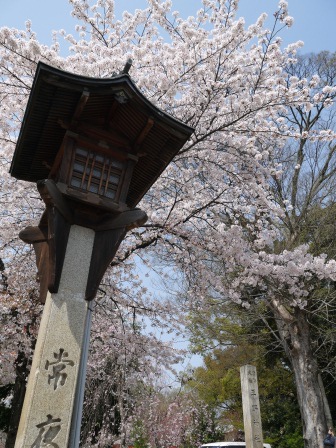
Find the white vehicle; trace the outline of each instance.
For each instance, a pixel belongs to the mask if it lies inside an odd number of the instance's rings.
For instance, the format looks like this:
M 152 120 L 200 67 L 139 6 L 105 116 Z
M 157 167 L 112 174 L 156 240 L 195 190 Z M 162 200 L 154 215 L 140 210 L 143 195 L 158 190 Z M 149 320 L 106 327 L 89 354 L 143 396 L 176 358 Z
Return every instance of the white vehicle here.
M 213 442 L 211 443 L 204 444 L 200 447 L 203 448 L 246 448 L 246 443 L 244 442 Z M 272 445 L 264 443 L 263 446 L 265 448 L 271 448 L 271 446 Z

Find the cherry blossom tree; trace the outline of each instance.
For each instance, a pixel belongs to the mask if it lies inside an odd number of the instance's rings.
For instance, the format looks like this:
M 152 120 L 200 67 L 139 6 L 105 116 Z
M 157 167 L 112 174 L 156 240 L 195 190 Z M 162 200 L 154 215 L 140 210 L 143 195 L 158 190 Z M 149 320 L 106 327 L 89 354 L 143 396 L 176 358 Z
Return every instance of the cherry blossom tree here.
M 284 146 L 278 147 L 269 141 L 268 150 L 272 149 L 271 157 L 282 171 L 271 174 L 270 182 L 273 199 L 281 211 L 277 218 L 268 215 L 269 222 L 276 227 L 277 236 L 271 244 L 264 244 L 265 250 L 252 253 L 252 246 L 234 261 L 220 258 L 218 251 L 212 265 L 224 285 L 222 295 L 217 288 L 211 289 L 207 308 L 215 320 L 229 312 L 224 299 L 228 297 L 224 290 L 238 292 L 237 301 L 250 310 L 248 314 L 251 322 L 258 316 L 273 333 L 275 346 L 281 345 L 289 360 L 295 377 L 305 434 L 315 431 L 316 421 L 308 419 L 316 410 L 324 416 L 325 422 L 321 421 L 321 428 L 326 427 L 326 420 L 331 420 L 320 376 L 333 382 L 335 378 L 335 354 L 333 349 L 335 338 L 334 324 L 335 316 L 335 295 L 333 279 L 334 259 L 334 237 L 326 229 L 334 208 L 335 109 L 333 105 L 335 96 L 335 56 L 326 52 L 316 55 L 299 56 L 294 64 L 290 62 L 286 70 L 288 81 L 310 86 L 310 100 L 305 104 L 289 108 L 278 122 L 279 133 L 289 128 L 292 134 Z M 252 244 L 256 243 L 256 232 L 251 231 L 250 218 L 236 216 L 236 229 Z M 218 321 L 216 333 L 212 327 L 213 340 L 223 339 L 225 334 Z M 222 223 L 234 222 L 228 213 L 222 213 L 221 219 Z M 200 309 L 194 308 L 193 316 L 201 316 L 206 307 L 202 303 Z M 271 317 L 276 326 L 276 332 L 267 323 Z M 266 263 L 257 264 L 262 257 Z M 243 225 L 239 229 L 237 222 Z M 206 320 L 204 326 L 210 326 Z
M 143 334 L 143 324 L 134 309 L 128 305 L 122 306 L 122 298 L 120 294 L 117 304 L 115 300 L 117 283 L 111 290 L 112 297 L 101 296 L 96 299 L 96 315 L 91 335 L 91 344 L 85 397 L 81 439 L 84 446 L 91 446 L 99 442 L 99 446 L 110 446 L 119 439 L 123 447 L 132 444 L 132 438 L 134 415 L 140 402 L 142 406 L 148 405 L 148 397 L 143 391 L 154 390 L 168 371 L 173 372 L 173 366 L 182 360 L 181 355 L 168 344 L 157 339 L 153 334 Z
M 188 391 L 179 389 L 175 389 L 168 392 L 152 388 L 151 390 L 145 389 L 142 394 L 142 399 L 137 404 L 133 418 L 131 435 L 132 435 L 134 445 L 138 448 L 143 448 L 147 446 L 167 448 L 174 446 L 182 447 L 186 448 L 198 446 L 206 442 L 215 441 L 223 437 L 223 433 L 216 422 L 214 411 L 208 406 L 192 391 Z
M 39 309 L 38 304 L 31 308 L 32 292 L 37 288 L 35 269 L 30 249 L 18 240 L 19 230 L 39 219 L 43 206 L 34 187 L 10 177 L 8 171 L 38 60 L 85 76 L 109 77 L 121 70 L 128 58 L 134 60 L 130 75 L 147 98 L 162 109 L 195 128 L 195 133 L 140 204 L 149 216 L 148 225 L 129 233 L 104 280 L 103 290 L 118 309 L 125 309 L 154 318 L 154 322 L 169 326 L 169 316 L 179 316 L 173 302 L 158 303 L 138 288 L 130 296 L 126 282 L 121 289 L 112 288 L 118 277 L 127 275 L 128 282 L 135 282 L 134 254 L 150 252 L 183 272 L 190 285 L 184 304 L 189 309 L 202 307 L 209 292 L 218 298 L 250 306 L 251 298 L 245 291 L 257 287 L 265 293 L 257 296 L 273 309 L 285 336 L 289 332 L 295 348 L 292 358 L 298 384 L 298 393 L 304 425 L 304 437 L 307 447 L 318 446 L 326 429 L 321 396 L 315 380 L 317 373 L 311 348 L 300 336 L 307 330 L 301 310 L 305 309 L 307 297 L 311 294 L 311 277 L 335 281 L 336 263 L 321 256 L 310 255 L 306 244 L 274 251 L 274 242 L 282 238 L 278 225 L 285 219 L 287 208 L 275 200 L 271 182 L 282 178 L 284 172 L 279 156 L 288 139 L 330 141 L 334 136 L 333 130 L 305 129 L 301 132 L 285 118 L 289 109 L 307 111 L 321 104 L 324 108 L 333 102 L 334 86 L 325 86 L 316 94 L 317 78 L 308 80 L 289 77 L 285 70 L 295 59 L 300 42 L 282 49 L 280 30 L 292 24 L 286 1 L 280 0 L 271 29 L 265 27 L 266 15 L 261 15 L 257 22 L 249 26 L 237 16 L 238 0 L 202 0 L 202 6 L 194 15 L 184 19 L 172 9 L 171 1 L 149 0 L 146 8 L 124 13 L 122 19 L 115 17 L 113 0 L 68 0 L 78 24 L 73 35 L 62 30 L 54 35 L 54 42 L 50 47 L 38 43 L 30 22 L 24 31 L 5 28 L 0 29 L 0 103 L 1 234 L 0 245 L 6 283 L 1 294 L 1 312 L 7 319 L 3 345 L 7 344 L 10 331 L 28 353 L 32 341 L 20 329 L 34 321 Z M 6 356 L 1 354 L 2 370 L 13 376 L 13 360 L 16 355 L 9 350 Z M 61 38 L 69 45 L 69 54 L 63 57 L 60 50 Z M 153 341 L 151 350 L 159 354 L 161 347 Z M 293 312 L 296 321 L 288 319 L 288 312 Z M 19 318 L 10 318 L 13 310 Z

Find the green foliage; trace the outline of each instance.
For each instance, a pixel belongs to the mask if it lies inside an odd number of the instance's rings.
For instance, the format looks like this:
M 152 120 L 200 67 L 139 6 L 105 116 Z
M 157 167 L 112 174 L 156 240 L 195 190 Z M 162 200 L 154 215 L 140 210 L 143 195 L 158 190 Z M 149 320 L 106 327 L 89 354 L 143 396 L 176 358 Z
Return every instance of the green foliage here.
M 281 435 L 281 433 L 278 437 L 272 438 L 268 438 L 267 441 L 269 443 L 273 446 L 275 446 L 278 448 L 303 448 L 304 444 L 301 430 L 297 432 L 291 433 Z
M 292 439 L 294 434 L 302 434 L 300 414 L 296 398 L 293 375 L 281 358 L 274 359 L 272 366 L 267 365 L 267 357 L 262 347 L 244 343 L 238 346 L 232 346 L 222 350 L 217 349 L 204 357 L 204 366 L 196 369 L 193 378 L 187 386 L 198 391 L 200 397 L 217 412 L 217 424 L 227 428 L 232 426 L 237 430 L 243 430 L 243 420 L 240 375 L 240 366 L 253 363 L 257 368 L 261 411 L 265 441 L 271 442 L 274 448 L 285 448 L 285 441 L 290 440 L 293 448 L 301 448 L 300 444 L 295 445 Z
M 149 440 L 146 434 L 146 430 L 143 423 L 141 419 L 137 419 L 134 423 L 132 428 L 131 437 L 134 442 L 133 443 L 134 448 L 147 448 Z
M 181 447 L 184 448 L 193 448 L 197 447 L 201 443 L 208 443 L 217 441 L 223 439 L 223 433 L 220 427 L 216 423 L 216 418 L 214 410 L 209 410 L 209 407 L 204 406 L 204 402 L 203 404 L 200 400 L 197 407 L 198 411 L 193 413 L 193 414 L 187 430 L 184 436 Z
M 272 440 L 272 446 L 279 448 L 284 448 L 288 446 L 286 441 L 291 440 L 294 434 L 300 434 L 301 445 L 293 445 L 293 448 L 299 448 L 303 446 L 301 421 L 299 408 L 297 403 L 294 380 L 290 371 L 281 364 L 281 362 L 277 362 L 273 369 L 265 368 L 260 370 L 259 379 L 260 407 L 261 406 L 263 428 L 265 437 Z

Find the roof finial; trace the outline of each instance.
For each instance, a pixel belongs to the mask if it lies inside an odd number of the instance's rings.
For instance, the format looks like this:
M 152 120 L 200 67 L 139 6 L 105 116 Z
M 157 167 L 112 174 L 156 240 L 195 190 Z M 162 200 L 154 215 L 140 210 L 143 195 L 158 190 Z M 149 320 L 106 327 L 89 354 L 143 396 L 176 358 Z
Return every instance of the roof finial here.
M 122 72 L 122 74 L 128 74 L 133 62 L 131 58 L 129 58 L 126 63 Z

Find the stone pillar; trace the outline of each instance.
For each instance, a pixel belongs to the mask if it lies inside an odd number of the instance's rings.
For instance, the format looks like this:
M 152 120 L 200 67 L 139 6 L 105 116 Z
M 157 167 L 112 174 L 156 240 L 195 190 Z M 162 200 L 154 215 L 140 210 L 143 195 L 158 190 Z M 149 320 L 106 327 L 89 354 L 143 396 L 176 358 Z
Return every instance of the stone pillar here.
M 263 439 L 260 409 L 258 389 L 258 385 L 256 367 L 249 365 L 244 365 L 240 369 L 242 396 L 243 410 L 244 422 L 245 440 L 247 448 L 263 448 Z
M 95 234 L 93 230 L 75 225 L 71 226 L 58 293 L 52 294 L 48 293 L 41 322 L 26 394 L 16 441 L 15 448 L 37 448 L 45 446 L 52 446 L 56 448 L 69 448 L 69 437 L 73 420 L 79 422 L 80 416 L 73 415 L 73 408 L 78 415 L 81 398 L 81 389 L 80 385 L 85 379 L 83 372 L 83 358 L 86 358 L 88 345 L 87 339 L 89 330 L 91 303 L 84 300 Z

